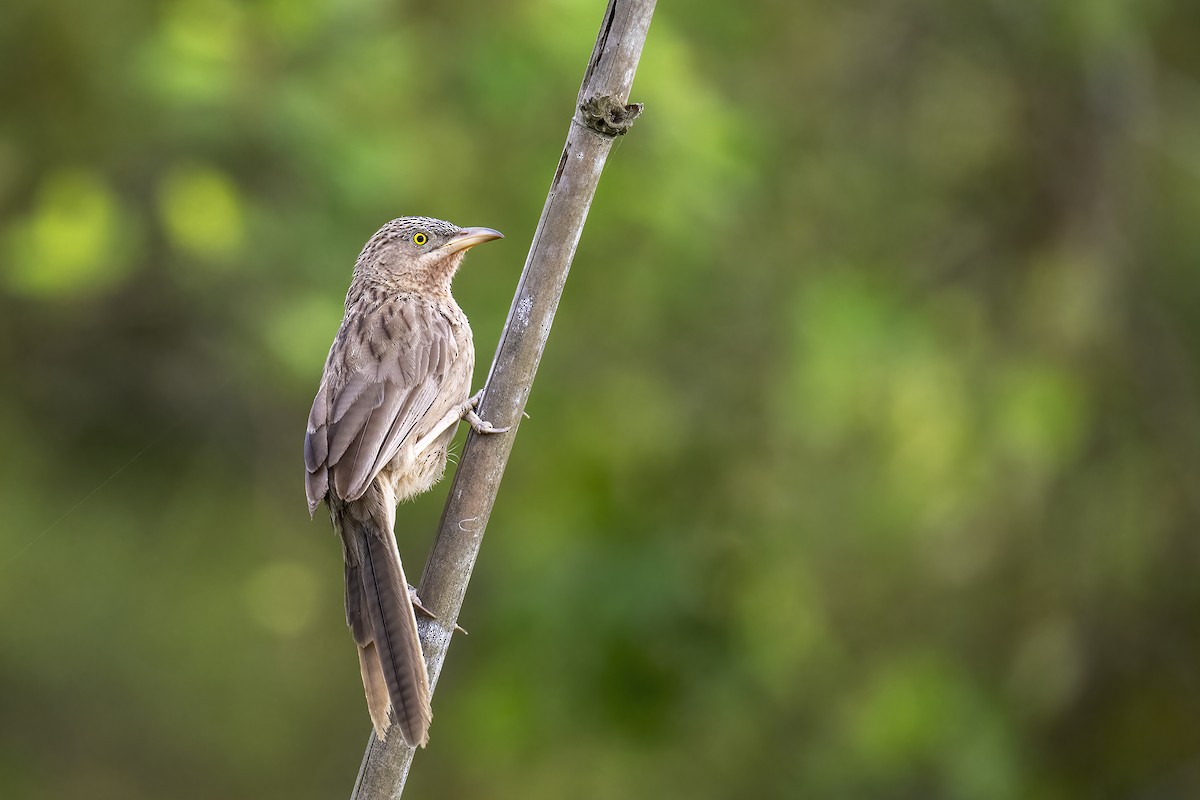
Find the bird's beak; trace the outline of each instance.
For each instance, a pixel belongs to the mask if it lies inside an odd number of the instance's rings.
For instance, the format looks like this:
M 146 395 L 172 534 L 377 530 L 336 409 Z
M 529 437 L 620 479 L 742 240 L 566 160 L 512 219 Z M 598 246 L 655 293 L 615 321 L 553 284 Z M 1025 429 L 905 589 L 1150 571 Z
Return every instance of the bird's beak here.
M 445 243 L 440 249 L 449 254 L 464 250 L 488 241 L 505 238 L 500 232 L 486 227 L 472 227 L 462 229 Z

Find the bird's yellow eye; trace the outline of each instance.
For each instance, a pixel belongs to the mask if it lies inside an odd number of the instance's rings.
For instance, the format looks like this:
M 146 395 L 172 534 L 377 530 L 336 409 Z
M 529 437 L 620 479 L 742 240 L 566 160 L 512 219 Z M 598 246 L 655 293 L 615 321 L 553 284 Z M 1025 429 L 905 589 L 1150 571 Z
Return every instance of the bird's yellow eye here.
M 428 240 L 428 235 L 422 232 L 418 232 L 413 235 L 412 240 L 415 245 L 421 246 L 425 244 Z

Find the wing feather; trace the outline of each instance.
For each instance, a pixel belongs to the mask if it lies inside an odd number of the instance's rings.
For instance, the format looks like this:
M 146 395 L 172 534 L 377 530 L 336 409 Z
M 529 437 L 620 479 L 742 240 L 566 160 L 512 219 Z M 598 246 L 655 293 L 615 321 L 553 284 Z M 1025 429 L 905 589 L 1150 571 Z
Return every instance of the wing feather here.
M 348 322 L 342 324 L 348 346 L 331 351 L 322 385 L 314 401 L 305 442 L 306 488 L 311 512 L 330 489 L 346 501 L 360 498 L 380 470 L 397 455 L 432 408 L 446 404 L 439 394 L 459 351 L 450 321 L 430 305 L 405 298 L 395 298 L 389 306 L 374 311 L 380 324 L 374 329 L 367 325 L 366 336 L 376 338 L 350 340 Z
M 358 395 L 358 399 L 347 408 L 342 416 L 328 426 L 329 440 L 327 462 L 328 466 L 332 467 L 339 463 L 351 446 L 357 443 L 353 457 L 360 453 L 364 444 L 363 435 L 376 411 L 384 404 L 388 388 L 388 384 L 376 384 Z

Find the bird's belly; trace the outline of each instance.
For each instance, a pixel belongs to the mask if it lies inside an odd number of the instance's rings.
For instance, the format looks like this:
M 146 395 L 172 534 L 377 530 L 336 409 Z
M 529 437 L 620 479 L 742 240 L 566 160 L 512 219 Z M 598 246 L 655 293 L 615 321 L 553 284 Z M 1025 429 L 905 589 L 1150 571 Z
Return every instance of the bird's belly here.
M 448 459 L 448 449 L 457 429 L 457 424 L 449 429 L 436 441 L 427 447 L 422 453 L 414 455 L 408 447 L 404 449 L 380 472 L 391 482 L 397 503 L 402 502 L 431 489 L 443 477 Z

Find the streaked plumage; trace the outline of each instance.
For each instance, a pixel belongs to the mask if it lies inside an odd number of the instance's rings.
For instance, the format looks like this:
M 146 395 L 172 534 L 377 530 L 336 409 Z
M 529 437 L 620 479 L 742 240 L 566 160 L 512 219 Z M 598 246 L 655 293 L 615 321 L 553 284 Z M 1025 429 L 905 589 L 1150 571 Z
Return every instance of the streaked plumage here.
M 458 421 L 468 412 L 474 353 L 468 320 L 451 295 L 449 286 L 467 248 L 501 235 L 484 228 L 462 229 L 443 221 L 422 217 L 405 217 L 388 222 L 367 242 L 356 262 L 343 320 L 331 348 L 309 418 L 305 440 L 306 492 L 311 515 L 324 498 L 342 542 L 345 565 L 347 623 L 357 644 L 368 707 L 377 736 L 382 740 L 389 726 L 388 707 L 393 706 L 402 735 L 410 745 L 425 744 L 430 720 L 429 683 L 417 633 L 416 619 L 393 532 L 396 505 L 430 488 L 441 478 Z

